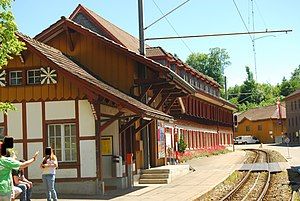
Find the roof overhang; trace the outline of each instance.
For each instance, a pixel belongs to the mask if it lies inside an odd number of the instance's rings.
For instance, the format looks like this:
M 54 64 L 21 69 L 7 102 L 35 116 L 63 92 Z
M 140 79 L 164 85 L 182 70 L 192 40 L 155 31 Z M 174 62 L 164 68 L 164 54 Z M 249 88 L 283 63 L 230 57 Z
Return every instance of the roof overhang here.
M 143 118 L 145 117 L 163 120 L 166 121 L 173 121 L 173 117 L 162 112 L 154 109 L 137 100 L 133 98 L 113 87 L 99 80 L 87 72 L 67 57 L 61 52 L 54 48 L 37 41 L 20 33 L 17 33 L 18 38 L 25 43 L 27 48 L 31 51 L 35 53 L 48 63 L 48 65 L 61 72 L 66 76 L 70 77 L 79 87 L 85 86 L 85 92 L 88 93 L 92 92 L 99 96 L 101 96 L 111 100 L 117 103 L 122 107 L 127 109 L 139 115 Z

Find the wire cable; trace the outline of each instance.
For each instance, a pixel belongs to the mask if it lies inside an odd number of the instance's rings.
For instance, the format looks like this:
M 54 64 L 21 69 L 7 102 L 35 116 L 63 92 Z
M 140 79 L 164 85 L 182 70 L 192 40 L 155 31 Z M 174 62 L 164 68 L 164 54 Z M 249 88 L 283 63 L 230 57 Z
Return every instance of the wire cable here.
M 191 0 L 187 0 L 181 4 L 167 13 L 168 14 L 165 14 L 161 17 L 143 29 L 145 30 L 162 19 L 176 10 Z
M 256 6 L 258 12 L 261 18 L 266 29 L 267 31 L 267 26 L 265 21 L 261 13 L 258 5 L 256 1 L 254 0 L 254 2 Z
M 235 0 L 233 0 L 233 2 L 238 13 L 242 21 L 245 28 L 249 34 L 249 36 L 252 42 L 253 38 L 252 35 L 251 35 L 249 30 L 242 16 L 236 3 Z
M 162 11 L 155 1 L 156 0 L 152 0 L 155 5 L 160 12 L 166 20 L 173 30 L 177 35 L 179 38 L 180 36 L 179 34 L 174 27 L 170 22 L 166 16 Z M 182 44 L 183 43 L 185 46 L 190 52 L 192 54 L 193 52 L 181 37 Z M 185 3 L 188 1 L 184 2 Z

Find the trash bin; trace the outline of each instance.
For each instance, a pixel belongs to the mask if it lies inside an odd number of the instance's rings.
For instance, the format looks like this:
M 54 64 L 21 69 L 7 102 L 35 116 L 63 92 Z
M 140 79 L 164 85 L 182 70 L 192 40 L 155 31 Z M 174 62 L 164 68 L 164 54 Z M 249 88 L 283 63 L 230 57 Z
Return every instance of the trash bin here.
M 118 155 L 113 155 L 112 158 L 112 177 L 122 177 L 123 170 L 122 167 L 122 157 Z

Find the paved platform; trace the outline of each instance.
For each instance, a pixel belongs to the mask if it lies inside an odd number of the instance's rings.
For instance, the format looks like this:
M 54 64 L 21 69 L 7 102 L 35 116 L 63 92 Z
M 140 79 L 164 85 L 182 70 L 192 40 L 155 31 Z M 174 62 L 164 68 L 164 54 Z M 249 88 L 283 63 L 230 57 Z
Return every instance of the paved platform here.
M 228 177 L 245 159 L 245 151 L 237 151 L 226 154 L 204 158 L 198 159 L 193 159 L 187 163 L 196 170 L 174 180 L 169 184 L 164 184 L 158 185 L 154 184 L 150 185 L 135 185 L 133 189 L 124 191 L 117 191 L 108 193 L 103 196 L 85 196 L 67 195 L 65 196 L 59 195 L 60 201 L 65 200 L 70 200 L 74 201 L 79 200 L 114 200 L 122 201 L 120 200 L 129 201 L 148 201 L 152 200 L 159 201 L 164 201 L 169 200 L 176 201 L 193 200 L 208 191 Z M 31 199 L 37 201 L 44 200 L 46 199 Z
M 246 171 L 250 170 L 255 171 L 268 171 L 272 173 L 275 172 L 280 172 L 290 168 L 289 164 L 286 162 L 279 162 L 281 163 L 276 162 L 274 163 L 263 163 L 245 164 L 241 164 L 241 167 L 238 168 L 239 171 Z

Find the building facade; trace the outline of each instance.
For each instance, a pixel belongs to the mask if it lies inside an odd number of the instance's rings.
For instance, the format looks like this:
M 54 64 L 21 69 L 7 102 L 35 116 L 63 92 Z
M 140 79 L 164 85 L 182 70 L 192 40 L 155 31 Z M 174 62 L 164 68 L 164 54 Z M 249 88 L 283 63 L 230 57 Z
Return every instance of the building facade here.
M 128 188 L 128 175 L 137 174 L 143 169 L 167 164 L 167 159 L 178 150 L 178 139 L 182 137 L 188 145 L 187 152 L 222 145 L 226 146 L 232 144 L 232 113 L 235 106 L 220 98 L 220 86 L 212 79 L 196 71 L 171 55 L 156 55 L 148 48 L 148 56 L 138 55 L 138 40 L 81 5 L 79 5 L 69 18 L 62 18 L 40 33 L 33 39 L 18 32 L 19 39 L 25 43 L 27 48 L 19 56 L 15 56 L 1 72 L 0 102 L 13 102 L 17 110 L 0 116 L 0 130 L 3 135 L 14 136 L 15 145 L 19 158 L 26 158 L 39 149 L 41 154 L 46 146 L 52 146 L 59 160 L 59 168 L 57 172 L 57 181 L 58 191 L 64 193 L 96 194 L 106 189 Z M 28 168 L 26 175 L 37 183 L 41 182 L 39 165 Z
M 300 143 L 300 90 L 297 90 L 285 98 L 286 104 L 287 125 L 287 135 L 290 139 L 292 144 L 293 143 Z
M 240 114 L 238 114 L 238 125 L 235 131 L 235 137 L 238 136 L 250 135 L 254 136 L 258 138 L 260 142 L 265 143 L 280 143 L 284 140 L 284 135 L 286 132 L 286 110 L 283 105 L 277 104 L 279 105 L 275 105 L 251 109 Z

